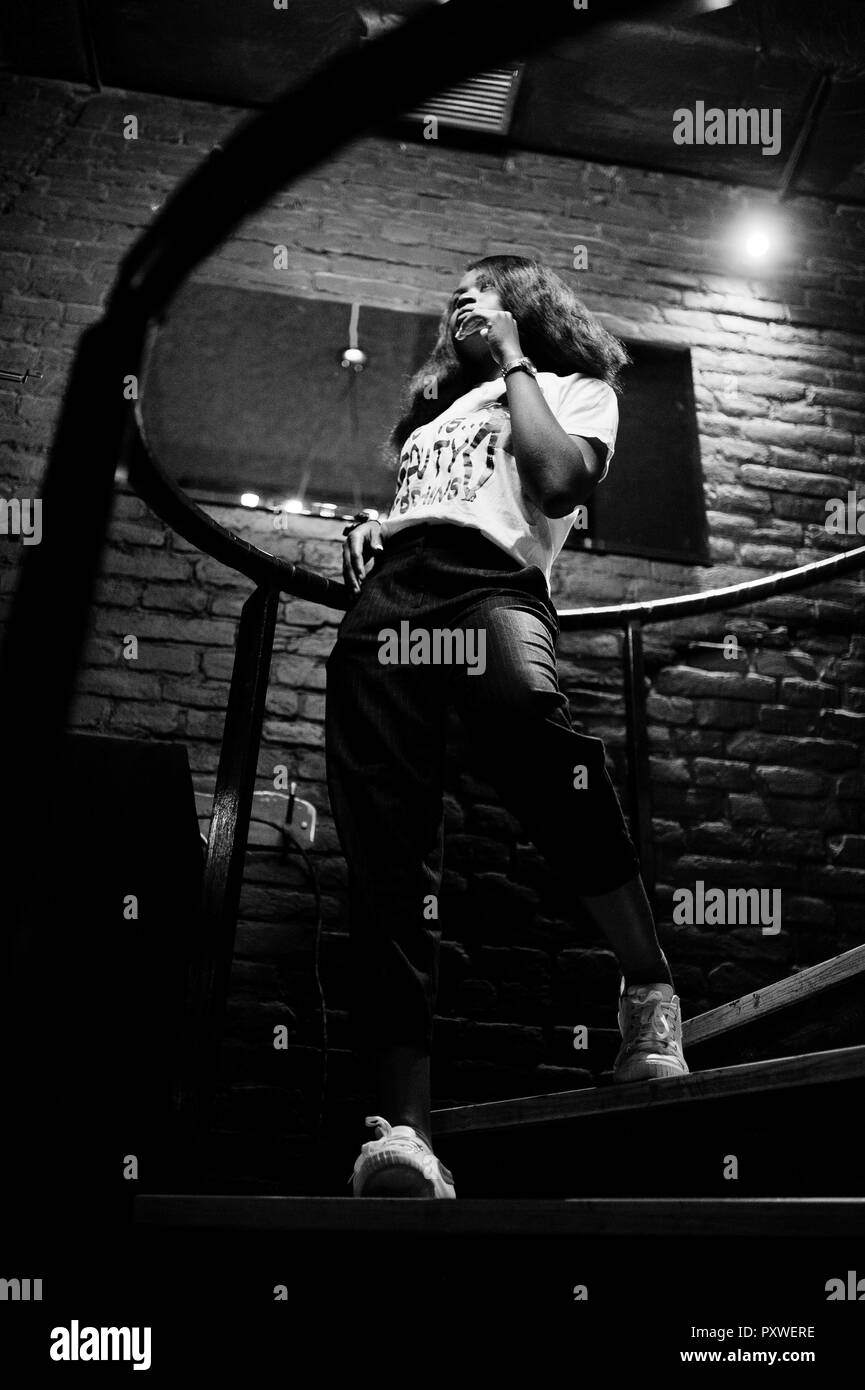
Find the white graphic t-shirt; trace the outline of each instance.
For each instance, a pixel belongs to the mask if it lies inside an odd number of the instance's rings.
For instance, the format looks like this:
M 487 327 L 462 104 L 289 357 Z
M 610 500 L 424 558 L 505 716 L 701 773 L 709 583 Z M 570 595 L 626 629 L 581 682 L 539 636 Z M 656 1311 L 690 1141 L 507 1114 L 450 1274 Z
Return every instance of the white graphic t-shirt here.
M 578 508 L 560 518 L 548 518 L 524 491 L 511 448 L 511 431 L 505 381 L 498 377 L 471 390 L 428 424 L 419 427 L 406 439 L 401 452 L 396 494 L 381 531 L 386 539 L 406 527 L 423 522 L 456 524 L 475 528 L 525 565 L 539 566 L 550 584 L 551 568 L 577 516 Z M 614 453 L 618 424 L 617 395 L 606 382 L 577 373 L 563 377 L 540 371 L 536 381 L 556 420 L 567 433 L 600 440 L 606 447 L 604 478 Z

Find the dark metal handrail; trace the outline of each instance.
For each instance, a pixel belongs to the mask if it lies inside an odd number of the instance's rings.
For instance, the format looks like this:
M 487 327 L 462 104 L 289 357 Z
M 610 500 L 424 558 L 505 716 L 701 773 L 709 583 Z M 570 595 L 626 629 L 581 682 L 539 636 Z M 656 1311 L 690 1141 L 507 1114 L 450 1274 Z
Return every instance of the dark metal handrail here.
M 562 631 L 671 621 L 764 601 L 781 594 L 794 592 L 865 567 L 865 546 L 848 549 L 836 555 L 763 578 L 747 581 L 723 588 L 696 592 L 685 595 L 610 606 L 560 610 L 558 616 Z
M 618 605 L 562 610 L 558 615 L 562 631 L 620 627 L 624 636 L 622 651 L 628 757 L 627 766 L 630 817 L 644 880 L 651 900 L 655 897 L 654 849 L 650 787 L 650 743 L 646 706 L 643 642 L 643 624 L 684 620 L 693 616 L 736 609 L 808 588 L 816 583 L 860 570 L 865 566 L 865 547 L 855 547 L 835 555 L 780 573 L 726 587 L 674 597 Z
M 279 558 L 224 528 L 182 491 L 160 465 L 147 437 L 140 401 L 135 406 L 128 456 L 130 485 L 166 523 L 196 547 L 259 584 L 343 611 L 350 600 L 345 586 L 303 566 Z M 760 602 L 782 594 L 796 592 L 865 567 L 865 545 L 768 576 L 728 586 L 676 596 L 618 604 L 557 610 L 561 631 L 583 630 L 672 621 Z
M 861 570 L 865 564 L 865 547 L 856 547 L 781 573 L 720 588 L 665 598 L 614 605 L 558 610 L 561 631 L 620 628 L 623 634 L 622 660 L 625 701 L 628 793 L 631 824 L 648 893 L 654 899 L 655 883 L 650 784 L 650 743 L 646 707 L 642 626 L 742 607 L 808 588 L 819 582 Z M 194 544 L 259 584 L 344 610 L 349 602 L 346 587 L 303 567 L 279 559 L 221 527 L 182 493 L 163 471 L 146 442 L 140 408 L 135 409 L 136 431 L 130 457 L 130 481 L 161 517 Z
M 650 743 L 647 717 L 642 629 L 645 624 L 676 621 L 703 614 L 734 609 L 805 589 L 821 582 L 860 570 L 865 566 L 865 547 L 856 547 L 781 573 L 720 588 L 666 598 L 612 605 L 558 611 L 561 631 L 620 628 L 624 636 L 622 652 L 626 720 L 627 772 L 631 825 L 640 860 L 642 875 L 650 897 L 654 899 L 655 883 L 650 782 Z M 135 409 L 137 430 L 130 458 L 130 481 L 160 516 L 191 542 L 260 585 L 342 609 L 348 606 L 348 592 L 344 586 L 305 568 L 277 558 L 224 529 L 187 498 L 165 474 L 146 442 L 140 408 Z
M 350 597 L 344 585 L 305 567 L 277 557 L 221 526 L 179 488 L 162 468 L 148 442 L 140 402 L 135 407 L 128 456 L 130 485 L 169 526 L 198 548 L 258 584 L 339 610 L 346 610 Z M 624 604 L 557 610 L 561 631 L 583 630 L 672 621 L 741 606 L 794 592 L 865 567 L 865 545 L 769 576 L 717 589 Z

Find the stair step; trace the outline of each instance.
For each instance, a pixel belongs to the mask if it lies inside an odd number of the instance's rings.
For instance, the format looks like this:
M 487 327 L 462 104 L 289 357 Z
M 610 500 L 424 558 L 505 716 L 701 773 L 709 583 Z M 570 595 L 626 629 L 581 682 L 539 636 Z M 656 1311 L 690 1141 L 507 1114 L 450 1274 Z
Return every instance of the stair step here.
M 683 1105 L 725 1098 L 854 1080 L 865 1076 L 865 1045 L 701 1071 L 674 1078 L 537 1095 L 437 1110 L 431 1116 L 435 1136 L 513 1127 L 595 1115 L 654 1109 L 662 1106 Z
M 865 1198 L 737 1198 L 655 1199 L 584 1198 L 559 1200 L 524 1199 L 503 1201 L 384 1198 L 315 1198 L 177 1194 L 146 1194 L 135 1198 L 133 1220 L 138 1227 L 275 1232 L 367 1233 L 371 1232 L 553 1235 L 566 1236 L 678 1234 L 688 1236 L 844 1236 L 865 1235 Z

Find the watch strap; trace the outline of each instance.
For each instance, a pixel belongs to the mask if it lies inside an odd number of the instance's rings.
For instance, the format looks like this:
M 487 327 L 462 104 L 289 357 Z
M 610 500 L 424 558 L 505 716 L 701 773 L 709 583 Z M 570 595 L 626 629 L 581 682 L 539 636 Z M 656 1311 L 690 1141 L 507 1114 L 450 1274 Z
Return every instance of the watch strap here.
M 532 377 L 537 377 L 537 370 L 527 355 L 506 363 L 501 367 L 501 375 L 504 380 L 512 372 L 518 370 L 523 370 L 529 373 Z
M 344 538 L 359 526 L 370 520 L 380 521 L 378 517 L 373 518 L 369 514 L 367 510 L 356 513 L 352 521 L 344 529 L 342 534 Z

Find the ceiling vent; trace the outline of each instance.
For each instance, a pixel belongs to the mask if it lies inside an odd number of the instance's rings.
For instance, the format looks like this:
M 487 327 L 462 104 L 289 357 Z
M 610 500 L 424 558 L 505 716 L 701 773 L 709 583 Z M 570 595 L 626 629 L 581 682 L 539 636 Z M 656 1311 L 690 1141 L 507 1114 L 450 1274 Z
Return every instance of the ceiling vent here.
M 509 131 L 517 92 L 523 68 L 522 64 L 513 64 L 480 72 L 473 77 L 427 99 L 422 106 L 403 113 L 403 120 L 422 121 L 434 116 L 443 126 L 491 134 L 502 135 Z
M 510 129 L 517 92 L 524 68 L 524 63 L 513 62 L 482 72 L 430 97 L 419 107 L 403 112 L 399 120 L 421 123 L 434 116 L 443 127 L 494 135 L 506 135 Z M 401 0 L 400 13 L 388 10 L 387 0 L 369 0 L 366 4 L 357 6 L 356 11 L 364 26 L 363 41 L 367 41 L 403 24 L 413 11 L 428 8 L 433 0 Z

